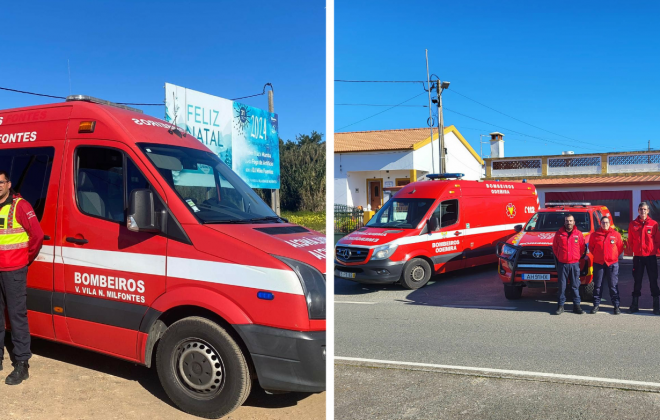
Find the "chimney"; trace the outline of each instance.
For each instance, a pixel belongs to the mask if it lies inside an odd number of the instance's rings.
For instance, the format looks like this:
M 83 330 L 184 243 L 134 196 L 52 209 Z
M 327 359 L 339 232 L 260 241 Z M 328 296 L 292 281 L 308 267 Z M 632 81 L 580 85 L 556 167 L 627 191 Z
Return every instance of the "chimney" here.
M 490 158 L 504 158 L 504 144 L 503 137 L 505 135 L 499 132 L 494 132 L 490 134 L 491 138 L 490 142 L 491 152 Z

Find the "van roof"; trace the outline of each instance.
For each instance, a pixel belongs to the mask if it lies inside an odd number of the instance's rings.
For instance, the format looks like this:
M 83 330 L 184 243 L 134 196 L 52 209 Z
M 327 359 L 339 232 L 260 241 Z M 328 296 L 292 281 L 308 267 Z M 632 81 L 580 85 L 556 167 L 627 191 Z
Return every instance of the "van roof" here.
M 93 133 L 78 133 L 76 129 L 68 128 L 66 137 L 70 139 L 77 138 L 92 138 L 113 139 L 132 144 L 141 142 L 173 145 L 201 150 L 206 150 L 201 140 L 188 133 L 174 131 L 170 132 L 171 123 L 155 117 L 145 115 L 138 110 L 124 109 L 115 105 L 90 102 L 86 100 L 74 100 L 66 102 L 0 110 L 0 116 L 5 117 L 0 129 L 2 132 L 11 131 L 13 125 L 31 124 L 45 131 L 49 130 L 48 122 L 65 120 L 63 109 L 69 108 L 68 119 L 70 124 L 77 124 L 81 121 L 97 121 Z M 213 131 L 209 129 L 208 133 L 209 141 Z M 218 139 L 213 134 L 213 141 L 219 143 Z M 32 144 L 38 145 L 38 141 Z
M 470 180 L 452 179 L 453 180 L 418 181 L 406 185 L 397 192 L 395 197 L 402 198 L 436 198 L 444 192 L 451 194 L 452 188 L 460 188 L 463 195 L 470 195 L 478 192 L 481 190 L 488 190 L 491 195 L 493 190 L 509 195 L 513 194 L 535 192 L 535 188 L 533 184 L 518 182 L 475 181 Z

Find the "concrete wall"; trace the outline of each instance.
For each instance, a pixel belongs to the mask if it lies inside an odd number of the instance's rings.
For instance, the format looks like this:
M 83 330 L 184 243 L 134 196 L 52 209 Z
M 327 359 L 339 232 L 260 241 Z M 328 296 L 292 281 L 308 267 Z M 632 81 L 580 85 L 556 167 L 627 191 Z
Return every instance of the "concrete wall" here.
M 464 173 L 467 180 L 477 180 L 483 177 L 485 173 L 481 165 L 457 137 L 454 133 L 449 133 L 444 136 L 447 152 L 445 158 L 446 167 L 445 172 L 450 173 Z M 434 141 L 413 152 L 415 168 L 433 173 L 439 173 L 439 141 L 435 138 Z M 434 160 L 432 163 L 432 155 Z
M 438 173 L 439 163 L 439 158 L 438 139 L 417 150 L 389 152 L 334 153 L 334 167 L 335 203 L 353 206 L 362 206 L 366 208 L 368 200 L 366 178 L 382 178 L 384 182 L 388 180 L 393 181 L 397 178 L 409 178 L 411 169 L 417 170 L 417 180 L 424 180 L 427 173 Z M 447 172 L 454 173 L 465 173 L 465 179 L 476 180 L 482 178 L 483 170 L 481 165 L 452 132 L 445 136 Z M 432 165 L 432 154 L 436 165 Z

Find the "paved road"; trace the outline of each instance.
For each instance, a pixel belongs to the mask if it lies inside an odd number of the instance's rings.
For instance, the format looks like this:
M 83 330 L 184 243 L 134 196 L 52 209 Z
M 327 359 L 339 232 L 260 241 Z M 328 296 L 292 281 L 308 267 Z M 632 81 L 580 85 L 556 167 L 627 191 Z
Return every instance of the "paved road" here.
M 0 418 L 5 419 L 149 419 L 194 419 L 198 418 L 183 413 L 173 406 L 160 386 L 157 375 L 154 370 L 91 352 L 42 340 L 34 340 L 32 348 L 34 356 L 31 362 L 30 379 L 23 384 L 12 387 L 4 385 L 4 378 L 10 371 L 10 362 L 6 353 L 4 361 L 5 368 L 0 374 Z M 258 387 L 252 391 L 245 404 L 226 418 L 231 419 L 325 419 L 325 393 L 317 394 L 294 393 L 279 395 L 267 395 Z
M 579 385 L 519 380 L 506 380 L 481 377 L 445 374 L 436 372 L 383 369 L 337 365 L 335 371 L 335 419 L 342 419 L 503 419 L 603 419 L 657 419 L 660 394 L 648 392 L 635 392 Z
M 607 291 L 599 315 L 577 315 L 570 313 L 573 304 L 566 304 L 567 312 L 560 316 L 550 315 L 556 308 L 556 297 L 554 289 L 546 293 L 541 289 L 525 289 L 522 300 L 509 301 L 504 298 L 502 286 L 493 265 L 451 273 L 440 277 L 426 287 L 416 291 L 406 291 L 397 286 L 379 286 L 363 285 L 335 278 L 335 356 L 483 368 L 514 370 L 652 382 L 660 382 L 660 317 L 650 314 L 651 300 L 646 280 L 640 305 L 644 309 L 638 314 L 612 315 Z M 341 401 L 353 391 L 380 381 L 395 383 L 402 374 L 393 374 L 391 369 L 378 369 L 386 376 L 389 371 L 393 378 L 346 375 L 346 368 L 336 367 L 335 399 L 337 408 L 350 406 L 350 401 Z M 632 265 L 622 263 L 620 290 L 623 298 L 622 309 L 626 310 L 631 300 L 632 282 Z M 388 395 L 394 400 L 402 390 L 393 385 Z M 475 403 L 488 398 L 487 394 L 475 394 Z M 380 404 L 373 398 L 364 404 Z M 449 400 L 461 407 L 460 400 Z M 590 309 L 591 303 L 583 305 L 583 309 Z M 403 411 L 396 411 L 397 415 L 403 416 Z
M 491 368 L 522 370 L 660 382 L 660 316 L 653 316 L 647 308 L 636 314 L 611 315 L 611 307 L 605 301 L 601 306 L 602 313 L 578 315 L 570 313 L 573 304 L 565 305 L 569 312 L 560 316 L 550 315 L 556 308 L 555 292 L 544 293 L 541 289 L 526 289 L 521 300 L 509 301 L 504 298 L 502 286 L 492 265 L 452 273 L 417 291 L 406 291 L 397 286 L 370 286 L 335 278 L 335 355 L 340 356 Z M 627 309 L 632 291 L 632 266 L 627 264 L 621 267 L 622 309 Z M 640 307 L 651 308 L 651 299 L 645 283 Z M 583 304 L 584 309 L 590 308 L 591 304 Z

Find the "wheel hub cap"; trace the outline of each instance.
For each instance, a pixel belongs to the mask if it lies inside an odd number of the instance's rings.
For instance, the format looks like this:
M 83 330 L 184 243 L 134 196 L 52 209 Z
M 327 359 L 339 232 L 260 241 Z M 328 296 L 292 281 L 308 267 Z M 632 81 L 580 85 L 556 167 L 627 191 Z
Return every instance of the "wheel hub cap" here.
M 220 390 L 223 382 L 224 371 L 222 362 L 216 350 L 205 342 L 193 339 L 185 341 L 179 344 L 175 353 L 178 356 L 175 362 L 178 375 L 183 385 L 190 391 L 199 396 L 213 396 Z
M 417 281 L 422 281 L 424 277 L 424 269 L 420 266 L 416 266 L 412 271 L 411 275 L 413 280 L 419 282 Z

